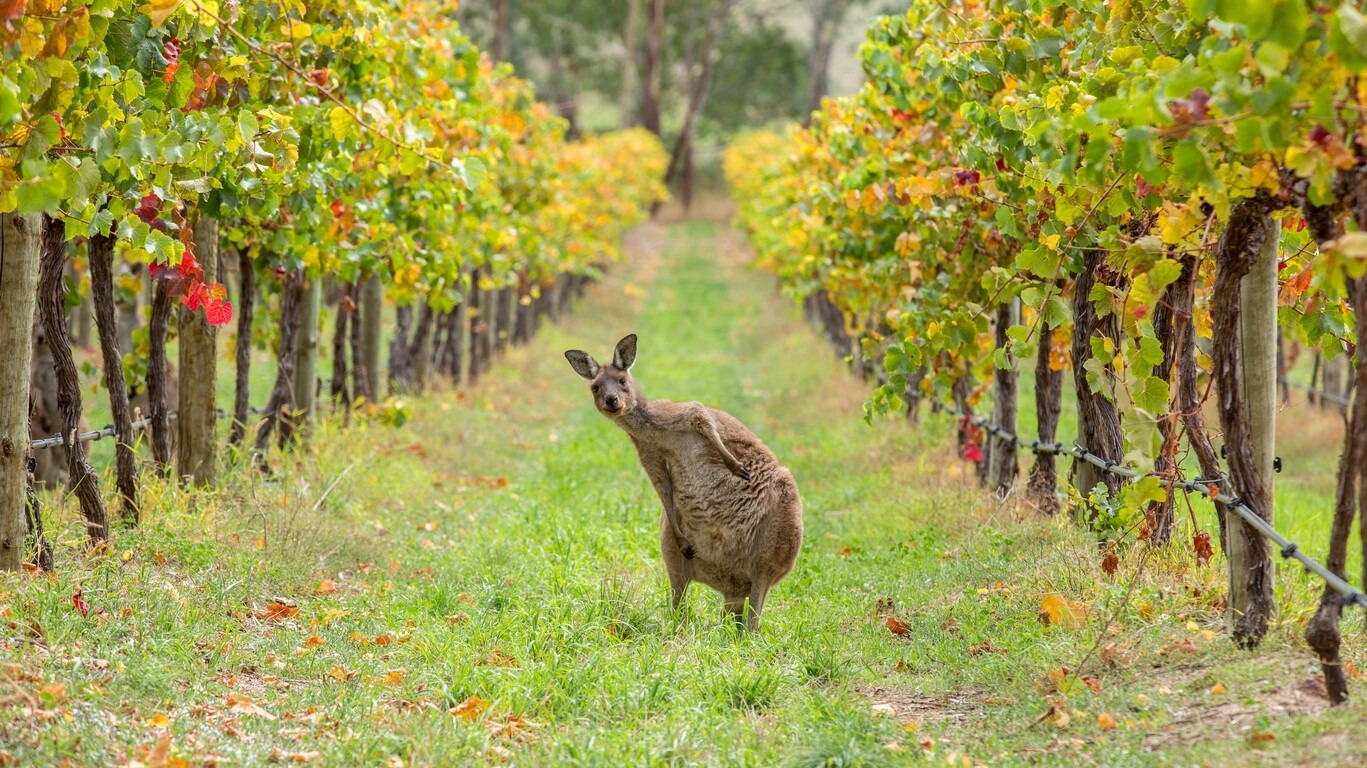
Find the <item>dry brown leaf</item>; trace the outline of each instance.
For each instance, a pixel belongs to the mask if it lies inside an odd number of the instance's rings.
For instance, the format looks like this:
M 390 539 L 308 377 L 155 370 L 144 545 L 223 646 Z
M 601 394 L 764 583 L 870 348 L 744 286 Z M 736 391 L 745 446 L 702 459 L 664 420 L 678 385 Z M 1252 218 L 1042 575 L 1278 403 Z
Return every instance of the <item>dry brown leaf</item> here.
M 1087 612 L 1084 606 L 1069 600 L 1058 593 L 1052 592 L 1044 596 L 1040 603 L 1041 611 L 1041 617 L 1046 619 L 1045 624 L 1059 625 L 1071 628 L 1076 628 L 1083 625 Z
M 487 702 L 475 696 L 470 696 L 455 707 L 450 710 L 451 714 L 456 716 L 468 723 L 476 721 L 487 708 Z
M 1111 730 L 1117 728 L 1118 725 L 1113 716 L 1108 713 L 1102 713 L 1098 715 L 1098 725 L 1101 730 Z
M 321 595 L 332 594 L 336 593 L 338 590 L 335 581 L 330 579 L 325 579 L 320 582 L 316 588 L 316 593 Z
M 272 601 L 263 610 L 256 612 L 256 617 L 262 621 L 273 622 L 279 622 L 292 619 L 297 619 L 300 614 L 300 609 L 296 606 L 292 606 L 279 601 Z
M 238 692 L 234 691 L 228 693 L 225 701 L 232 713 L 261 717 L 270 720 L 275 720 L 276 717 L 264 709 L 253 699 Z
M 895 635 L 902 636 L 909 634 L 910 628 L 907 624 L 899 620 L 893 616 L 885 616 L 885 624 L 888 630 Z

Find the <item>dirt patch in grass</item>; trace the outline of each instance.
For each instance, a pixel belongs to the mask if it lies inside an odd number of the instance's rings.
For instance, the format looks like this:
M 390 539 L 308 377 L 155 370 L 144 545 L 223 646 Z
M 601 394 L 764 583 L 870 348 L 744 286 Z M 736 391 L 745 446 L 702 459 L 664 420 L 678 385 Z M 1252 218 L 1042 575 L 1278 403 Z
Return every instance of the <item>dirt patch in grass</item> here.
M 935 694 L 928 694 L 901 687 L 878 686 L 861 688 L 858 692 L 870 702 L 875 712 L 904 721 L 914 721 L 918 723 L 962 723 L 981 715 L 987 703 L 987 690 L 980 688 L 972 688 Z
M 1223 684 L 1213 683 L 1209 669 L 1202 666 L 1187 666 L 1154 670 L 1155 690 L 1183 687 L 1202 698 L 1186 698 L 1167 705 L 1168 719 L 1158 729 L 1144 738 L 1144 747 L 1148 752 L 1213 739 L 1255 739 L 1259 723 L 1269 723 L 1288 718 L 1321 713 L 1329 708 L 1322 676 L 1307 674 L 1303 658 L 1273 657 L 1266 659 L 1266 671 L 1254 682 L 1232 684 L 1233 690 L 1225 692 Z

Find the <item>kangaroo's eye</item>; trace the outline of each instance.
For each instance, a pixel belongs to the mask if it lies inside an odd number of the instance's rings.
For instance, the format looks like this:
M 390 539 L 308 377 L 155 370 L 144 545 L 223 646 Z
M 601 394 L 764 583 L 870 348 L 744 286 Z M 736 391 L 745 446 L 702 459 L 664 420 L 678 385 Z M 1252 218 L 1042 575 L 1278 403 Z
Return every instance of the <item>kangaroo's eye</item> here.
M 591 392 L 595 394 L 597 394 L 600 390 L 600 389 L 599 385 L 595 384 L 591 386 Z
M 627 382 L 625 378 L 621 378 L 620 380 L 619 378 L 619 384 L 622 386 L 626 386 Z

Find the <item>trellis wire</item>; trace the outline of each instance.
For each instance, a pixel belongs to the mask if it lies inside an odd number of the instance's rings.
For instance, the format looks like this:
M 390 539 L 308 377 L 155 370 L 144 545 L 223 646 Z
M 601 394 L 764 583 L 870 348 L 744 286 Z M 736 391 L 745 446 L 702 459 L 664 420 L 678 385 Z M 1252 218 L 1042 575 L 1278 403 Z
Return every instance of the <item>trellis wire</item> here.
M 1196 492 L 1204 495 L 1232 510 L 1246 522 L 1280 547 L 1280 554 L 1285 559 L 1296 559 L 1306 570 L 1319 576 L 1333 589 L 1342 595 L 1348 604 L 1355 604 L 1367 610 L 1367 595 L 1352 586 L 1301 551 L 1298 545 L 1282 535 L 1270 524 L 1255 513 L 1236 495 L 1212 489 L 1216 486 L 1228 484 L 1225 478 L 1195 478 L 1189 482 L 1142 472 L 1121 466 L 1116 462 L 1093 453 L 1079 443 L 1069 447 L 1062 442 L 1042 443 L 1038 440 L 1028 441 L 994 423 L 954 407 L 940 406 L 944 410 L 962 418 L 994 435 L 1037 454 L 1044 453 L 1073 456 L 1094 465 L 1104 472 L 1135 480 L 1145 477 L 1156 477 L 1163 486 L 1187 492 Z
M 81 442 L 90 442 L 97 441 L 106 437 L 113 437 L 116 433 L 115 427 L 111 425 L 101 429 L 77 434 L 76 441 Z M 37 450 L 60 446 L 65 443 L 64 435 L 60 432 L 48 437 L 33 441 L 30 445 L 31 449 Z M 131 426 L 134 430 L 149 427 L 152 422 L 152 418 L 148 416 L 133 422 Z M 227 412 L 219 408 L 216 412 L 216 419 L 223 419 L 228 417 Z M 252 407 L 249 412 L 256 414 L 264 413 L 264 409 Z M 173 411 L 168 414 L 169 419 L 177 418 L 177 412 Z

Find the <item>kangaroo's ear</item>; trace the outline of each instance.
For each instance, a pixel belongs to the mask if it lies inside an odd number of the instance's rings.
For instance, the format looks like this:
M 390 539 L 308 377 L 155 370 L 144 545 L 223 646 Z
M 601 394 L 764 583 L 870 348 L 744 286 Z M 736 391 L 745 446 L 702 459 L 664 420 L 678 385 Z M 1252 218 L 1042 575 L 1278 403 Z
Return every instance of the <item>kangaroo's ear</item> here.
M 613 365 L 617 368 L 624 370 L 629 370 L 635 362 L 637 351 L 637 336 L 634 334 L 629 334 L 617 343 L 614 353 Z
M 564 353 L 571 366 L 581 377 L 591 380 L 597 375 L 600 367 L 598 363 L 587 353 L 581 350 L 569 350 Z

